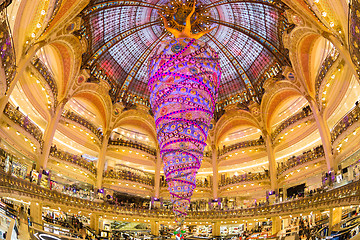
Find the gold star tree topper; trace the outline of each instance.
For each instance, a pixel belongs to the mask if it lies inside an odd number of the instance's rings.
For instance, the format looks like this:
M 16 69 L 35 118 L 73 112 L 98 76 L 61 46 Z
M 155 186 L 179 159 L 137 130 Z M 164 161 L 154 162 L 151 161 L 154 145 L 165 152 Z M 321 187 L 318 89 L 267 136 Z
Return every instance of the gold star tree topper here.
M 184 27 L 181 32 L 176 29 L 172 28 L 168 26 L 168 22 L 166 18 L 160 13 L 158 14 L 162 17 L 165 29 L 174 35 L 175 38 L 189 38 L 198 39 L 204 35 L 212 31 L 215 28 L 212 28 L 208 30 L 202 31 L 198 33 L 194 34 L 191 31 L 191 18 L 195 11 L 196 4 L 195 0 L 192 9 L 192 10 L 190 13 L 186 18 L 186 22 Z

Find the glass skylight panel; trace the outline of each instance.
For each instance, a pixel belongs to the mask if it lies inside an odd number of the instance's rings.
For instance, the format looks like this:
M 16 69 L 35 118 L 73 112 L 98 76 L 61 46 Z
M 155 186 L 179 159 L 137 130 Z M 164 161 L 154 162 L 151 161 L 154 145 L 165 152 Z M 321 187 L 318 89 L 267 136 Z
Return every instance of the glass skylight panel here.
M 157 25 L 153 25 L 152 27 L 151 25 L 151 28 L 155 35 L 159 37 L 160 36 L 161 36 L 163 32 L 166 32 L 161 27 Z
M 149 46 L 155 41 L 157 40 L 158 36 L 153 32 L 152 28 L 147 28 L 137 32 L 138 35 L 141 40 L 141 41 L 144 45 Z
M 104 16 L 104 21 L 105 25 L 103 29 L 104 33 L 104 41 L 106 42 L 110 40 L 114 37 L 119 34 L 121 30 L 124 30 L 120 28 L 119 28 L 121 21 L 121 10 L 120 8 L 117 8 L 113 9 L 103 10 Z
M 248 75 L 253 79 L 257 79 L 261 73 L 269 67 L 274 61 L 274 59 L 269 52 L 265 49 L 263 49 L 263 50 L 259 57 L 253 63 L 248 70 Z
M 93 51 L 96 50 L 97 46 L 98 46 L 103 43 L 103 15 L 101 12 L 100 14 L 96 14 L 98 15 L 94 17 L 91 17 L 90 22 L 92 37 L 92 44 L 91 44 Z
M 224 26 L 220 25 L 217 30 L 216 33 L 216 35 L 214 36 L 216 39 L 224 44 L 228 44 L 229 41 L 231 41 L 231 37 L 234 33 L 234 30 Z

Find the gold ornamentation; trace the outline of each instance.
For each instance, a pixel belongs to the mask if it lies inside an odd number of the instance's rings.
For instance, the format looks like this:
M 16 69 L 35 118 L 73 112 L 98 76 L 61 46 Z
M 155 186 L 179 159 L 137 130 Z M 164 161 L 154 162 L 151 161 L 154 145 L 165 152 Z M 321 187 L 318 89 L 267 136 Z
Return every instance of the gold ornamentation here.
M 195 11 L 195 6 L 196 8 L 195 0 L 192 9 L 190 13 L 186 18 L 185 26 L 184 27 L 181 32 L 178 30 L 174 28 L 169 27 L 168 24 L 168 20 L 160 13 L 158 14 L 162 17 L 164 24 L 165 29 L 174 35 L 175 38 L 189 38 L 198 39 L 204 35 L 212 31 L 214 28 L 207 30 L 194 34 L 191 31 L 191 18 Z

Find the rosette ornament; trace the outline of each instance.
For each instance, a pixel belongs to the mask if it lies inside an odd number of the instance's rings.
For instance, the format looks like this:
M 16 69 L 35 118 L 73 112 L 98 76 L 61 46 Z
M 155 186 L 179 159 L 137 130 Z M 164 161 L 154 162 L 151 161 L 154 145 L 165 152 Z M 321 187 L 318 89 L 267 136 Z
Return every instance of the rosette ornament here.
M 176 38 L 171 40 L 163 42 L 158 46 L 150 60 L 148 70 L 149 79 L 150 101 L 154 115 L 161 157 L 164 165 L 164 172 L 168 185 L 176 220 L 180 225 L 185 218 L 196 183 L 196 175 L 201 165 L 210 123 L 213 116 L 221 74 L 218 55 L 213 49 L 203 42 L 192 38 Z

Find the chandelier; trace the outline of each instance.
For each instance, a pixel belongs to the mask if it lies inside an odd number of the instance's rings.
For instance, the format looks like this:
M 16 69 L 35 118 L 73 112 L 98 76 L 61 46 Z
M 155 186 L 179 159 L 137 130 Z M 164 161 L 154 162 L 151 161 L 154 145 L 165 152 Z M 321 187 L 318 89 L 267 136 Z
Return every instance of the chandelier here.
M 191 31 L 191 18 L 195 11 L 195 2 L 185 20 L 185 26 L 182 26 L 182 31 L 168 26 L 167 18 L 160 14 L 164 21 L 164 27 L 176 37 L 161 43 L 155 50 L 149 62 L 148 71 L 149 80 L 148 84 L 150 92 L 150 101 L 154 115 L 161 157 L 164 165 L 164 172 L 171 197 L 176 222 L 181 226 L 187 213 L 193 192 L 196 187 L 196 175 L 201 165 L 204 150 L 211 120 L 214 112 L 221 72 L 218 55 L 213 49 L 198 39 L 212 29 L 194 34 Z

